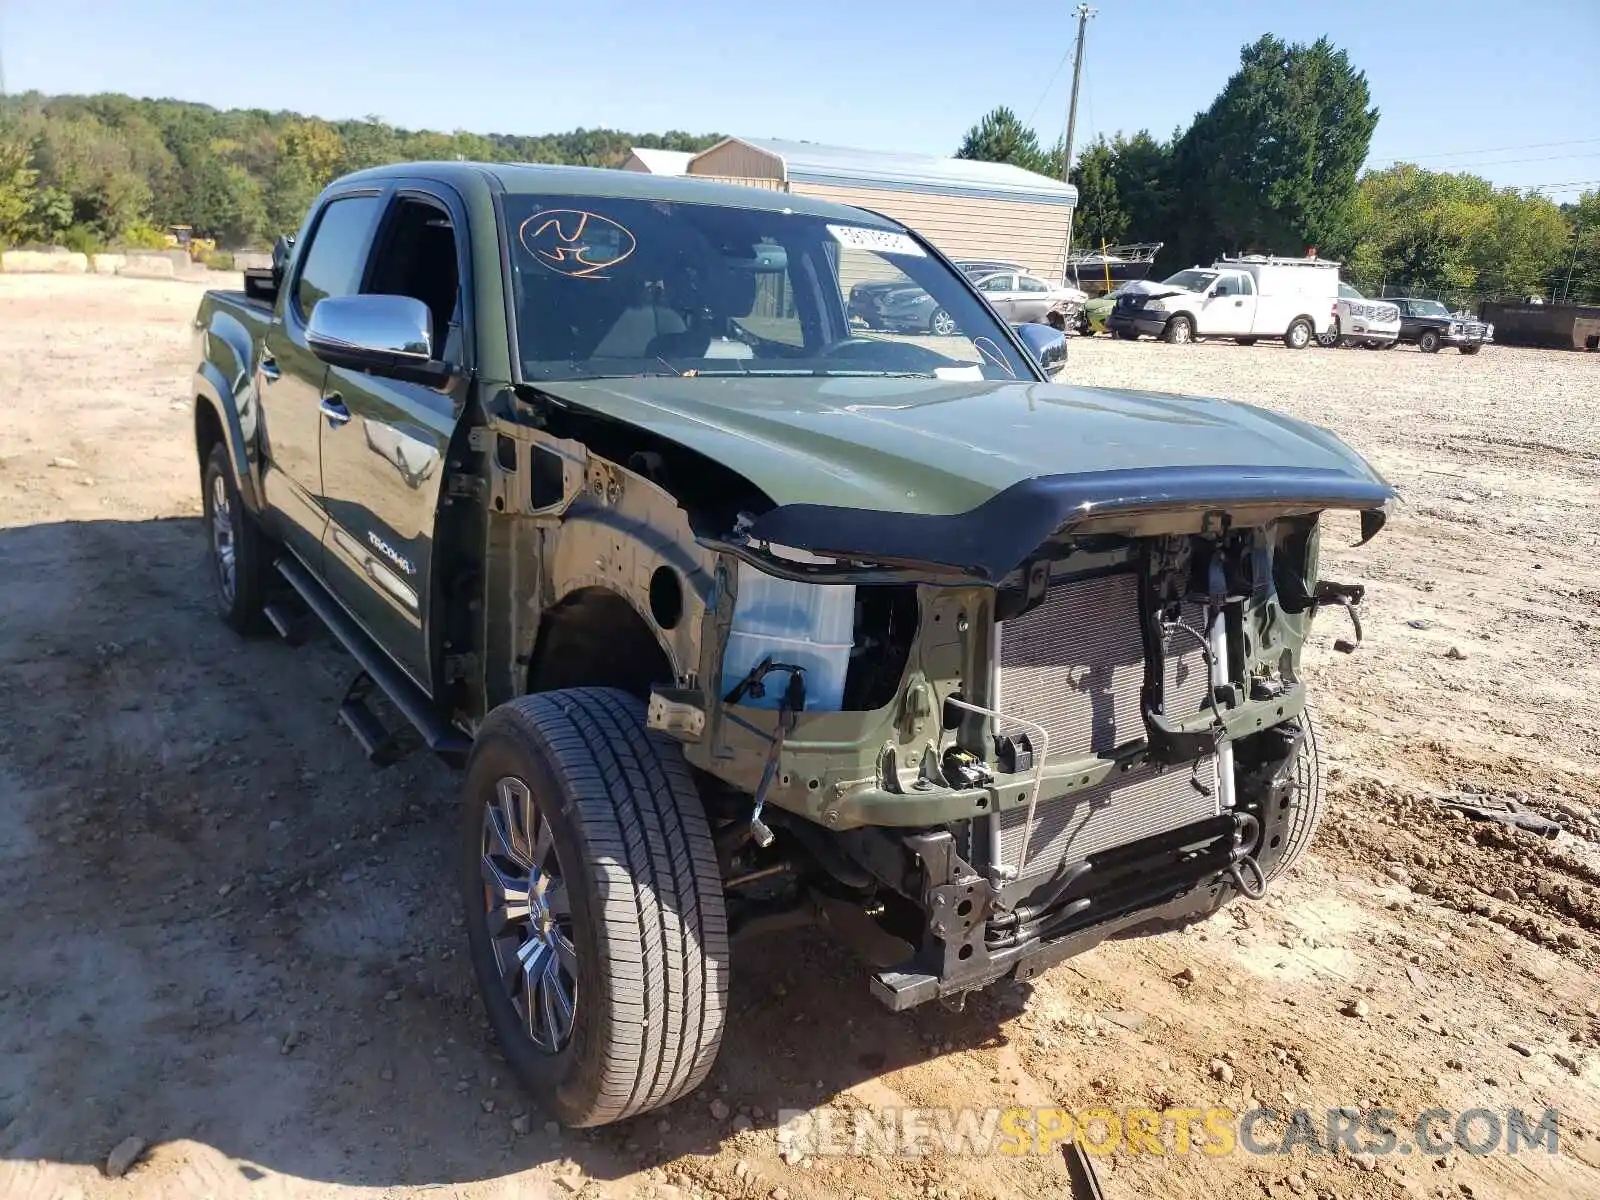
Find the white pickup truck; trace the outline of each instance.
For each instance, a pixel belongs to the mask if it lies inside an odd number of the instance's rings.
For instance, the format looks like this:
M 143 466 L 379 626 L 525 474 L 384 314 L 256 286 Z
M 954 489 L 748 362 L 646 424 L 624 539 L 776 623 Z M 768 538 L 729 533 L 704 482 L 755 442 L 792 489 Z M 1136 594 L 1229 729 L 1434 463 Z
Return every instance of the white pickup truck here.
M 1291 349 L 1302 349 L 1335 327 L 1339 263 L 1325 259 L 1250 256 L 1220 259 L 1209 268 L 1197 266 L 1177 273 L 1147 293 L 1120 296 L 1107 324 L 1116 337 L 1135 338 L 1143 333 L 1176 343 L 1188 343 L 1198 336 L 1232 337 L 1246 346 L 1263 337 L 1282 339 Z

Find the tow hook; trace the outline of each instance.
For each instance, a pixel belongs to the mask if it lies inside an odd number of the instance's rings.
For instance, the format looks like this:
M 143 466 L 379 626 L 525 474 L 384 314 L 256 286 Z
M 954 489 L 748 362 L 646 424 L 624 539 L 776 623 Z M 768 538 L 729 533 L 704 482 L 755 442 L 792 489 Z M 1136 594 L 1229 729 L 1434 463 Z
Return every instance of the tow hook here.
M 1330 581 L 1319 581 L 1315 588 L 1312 607 L 1314 616 L 1316 610 L 1324 605 L 1331 604 L 1343 607 L 1350 619 L 1355 636 L 1354 642 L 1342 638 L 1335 641 L 1334 647 L 1337 652 L 1348 654 L 1354 652 L 1364 639 L 1359 613 L 1359 607 L 1364 597 L 1364 586 L 1359 584 L 1343 584 Z
M 1259 900 L 1265 895 L 1267 882 L 1263 869 L 1247 848 L 1254 844 L 1260 828 L 1257 818 L 1248 813 L 1241 813 L 1237 815 L 1233 841 L 1233 849 L 1228 868 L 1229 874 L 1242 894 L 1251 900 Z

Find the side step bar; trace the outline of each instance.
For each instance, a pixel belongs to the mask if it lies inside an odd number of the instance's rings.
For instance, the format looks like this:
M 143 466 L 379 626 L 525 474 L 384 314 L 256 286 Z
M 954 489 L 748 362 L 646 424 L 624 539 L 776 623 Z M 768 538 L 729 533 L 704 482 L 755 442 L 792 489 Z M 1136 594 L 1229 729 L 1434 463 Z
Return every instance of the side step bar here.
M 471 739 L 444 719 L 434 707 L 430 698 L 376 645 L 304 566 L 289 554 L 277 559 L 276 568 L 305 603 L 339 640 L 371 679 L 415 728 L 429 749 L 443 756 L 461 759 L 471 748 Z

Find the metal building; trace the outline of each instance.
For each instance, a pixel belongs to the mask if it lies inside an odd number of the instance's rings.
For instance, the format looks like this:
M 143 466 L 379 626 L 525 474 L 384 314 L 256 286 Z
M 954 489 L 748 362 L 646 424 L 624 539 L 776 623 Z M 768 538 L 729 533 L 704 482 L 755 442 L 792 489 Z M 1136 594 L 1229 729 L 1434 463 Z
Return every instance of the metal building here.
M 875 210 L 913 227 L 953 259 L 993 258 L 1016 262 L 1046 277 L 1061 278 L 1077 190 L 1069 184 L 1007 164 L 899 153 L 884 153 L 809 143 L 764 139 L 728 138 L 691 158 L 686 173 L 744 185 L 772 188 Z
M 695 156 L 690 152 L 638 147 L 631 147 L 629 156 L 623 163 L 620 169 L 657 175 L 680 176 L 685 174 L 690 160 Z

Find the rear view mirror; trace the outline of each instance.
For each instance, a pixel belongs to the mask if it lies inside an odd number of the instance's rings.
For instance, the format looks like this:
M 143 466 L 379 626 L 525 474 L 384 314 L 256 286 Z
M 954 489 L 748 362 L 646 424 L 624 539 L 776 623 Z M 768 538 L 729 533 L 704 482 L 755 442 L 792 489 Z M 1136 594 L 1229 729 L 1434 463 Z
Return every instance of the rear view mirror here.
M 1065 365 L 1067 358 L 1067 342 L 1064 332 L 1043 324 L 1027 323 L 1012 327 L 1035 361 L 1048 372 L 1053 372 Z
M 356 295 L 324 298 L 314 306 L 307 328 L 307 345 L 319 359 L 330 364 L 435 387 L 447 382 L 453 373 L 449 365 L 432 358 L 431 315 L 426 305 L 413 297 L 392 295 Z

